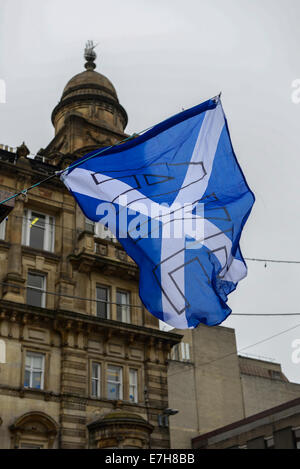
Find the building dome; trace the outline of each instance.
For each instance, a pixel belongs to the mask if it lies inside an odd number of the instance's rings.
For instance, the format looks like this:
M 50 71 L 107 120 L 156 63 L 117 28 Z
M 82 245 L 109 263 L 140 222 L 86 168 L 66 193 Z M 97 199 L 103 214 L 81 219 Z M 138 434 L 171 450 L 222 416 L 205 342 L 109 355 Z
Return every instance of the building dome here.
M 80 94 L 93 93 L 109 97 L 116 100 L 118 103 L 118 99 L 116 91 L 113 85 L 109 79 L 103 75 L 93 70 L 86 70 L 76 75 L 68 82 L 63 91 L 62 100 L 69 97 L 78 95 Z
M 90 133 L 108 136 L 108 132 L 112 138 L 112 143 L 119 140 L 122 136 L 128 120 L 126 110 L 120 105 L 115 88 L 109 79 L 102 74 L 95 71 L 96 66 L 95 62 L 96 56 L 94 49 L 95 47 L 92 42 L 88 42 L 85 51 L 85 57 L 86 61 L 85 66 L 86 70 L 77 74 L 69 80 L 63 91 L 62 96 L 59 102 L 52 112 L 52 120 L 55 130 L 55 135 L 66 133 L 66 128 L 72 119 L 77 119 L 78 125 L 80 125 L 78 119 L 84 119 L 86 124 L 93 127 L 85 135 L 95 140 L 94 136 L 90 137 Z M 94 144 L 99 146 L 97 141 L 93 142 L 82 141 L 78 143 L 83 150 L 90 150 L 90 147 Z M 75 151 L 72 147 L 71 151 Z
M 133 413 L 129 411 L 121 410 L 117 409 L 110 412 L 99 419 L 87 425 L 90 435 L 91 447 L 102 449 L 109 448 L 117 448 L 124 449 L 129 448 L 144 449 L 148 449 L 150 445 L 150 436 L 154 429 L 154 427 L 144 419 L 141 415 Z

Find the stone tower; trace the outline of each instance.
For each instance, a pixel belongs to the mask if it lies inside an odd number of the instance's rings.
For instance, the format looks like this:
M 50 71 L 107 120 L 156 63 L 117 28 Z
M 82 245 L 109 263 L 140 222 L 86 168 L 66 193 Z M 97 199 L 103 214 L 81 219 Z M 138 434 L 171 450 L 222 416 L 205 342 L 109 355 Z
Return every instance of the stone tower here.
M 85 50 L 85 70 L 71 78 L 63 90 L 62 97 L 52 113 L 52 120 L 55 130 L 55 136 L 44 152 L 44 156 L 47 156 L 57 164 L 62 156 L 69 162 L 95 149 L 117 143 L 125 137 L 124 131 L 128 120 L 126 110 L 120 105 L 116 91 L 111 81 L 102 74 L 95 71 L 96 66 L 95 62 L 96 56 L 93 44 L 89 40 Z

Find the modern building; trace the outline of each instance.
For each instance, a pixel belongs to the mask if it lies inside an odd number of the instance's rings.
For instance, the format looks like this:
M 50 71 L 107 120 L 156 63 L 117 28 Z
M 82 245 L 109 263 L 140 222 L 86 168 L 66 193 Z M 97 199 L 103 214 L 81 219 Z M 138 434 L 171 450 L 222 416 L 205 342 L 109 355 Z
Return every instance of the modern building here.
M 193 439 L 192 444 L 193 449 L 300 449 L 300 400 L 299 398 L 257 414 L 206 434 L 200 436 Z
M 142 307 L 138 292 L 139 271 L 136 266 L 110 232 L 86 219 L 61 181 L 57 177 L 16 198 L 12 212 L 5 211 L 0 231 L 0 448 L 170 448 L 169 426 L 159 426 L 159 420 L 168 407 L 167 360 L 171 348 L 180 341 L 181 335 L 159 331 L 159 322 Z M 125 138 L 126 112 L 119 102 L 114 86 L 105 76 L 95 71 L 95 53 L 91 45 L 85 50 L 86 70 L 73 77 L 67 84 L 60 99 L 51 116 L 56 135 L 46 148 L 33 159 L 24 143 L 15 151 L 7 147 L 0 147 L 0 190 L 1 200 L 9 193 L 19 192 L 63 168 L 89 151 L 113 144 Z
M 180 331 L 184 336 L 181 343 L 175 346 L 171 352 L 168 374 L 169 406 L 179 411 L 170 421 L 171 443 L 172 448 L 192 448 L 192 439 L 284 403 L 300 397 L 300 384 L 290 383 L 283 373 L 280 364 L 268 361 L 238 356 L 235 333 L 234 329 L 220 326 L 211 328 L 205 326 L 201 326 L 194 330 Z

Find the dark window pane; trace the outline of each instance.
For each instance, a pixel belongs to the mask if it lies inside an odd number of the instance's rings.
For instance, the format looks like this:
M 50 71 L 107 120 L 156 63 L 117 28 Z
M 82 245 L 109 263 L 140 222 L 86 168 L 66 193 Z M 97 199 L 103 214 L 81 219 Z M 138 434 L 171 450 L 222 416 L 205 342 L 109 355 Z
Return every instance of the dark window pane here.
M 93 363 L 92 366 L 92 377 L 95 378 L 99 378 L 99 365 L 95 363 Z
M 43 307 L 44 291 L 43 293 L 44 285 L 44 277 L 40 275 L 36 275 L 31 273 L 28 273 L 27 292 L 27 304 L 35 306 L 39 306 Z
M 29 245 L 32 247 L 36 249 L 43 250 L 44 248 L 44 230 L 41 229 L 35 226 L 34 225 L 31 229 L 30 227 L 30 240 Z
M 122 304 L 122 293 L 118 291 L 117 292 L 117 302 L 118 304 Z
M 123 322 L 122 321 L 122 309 L 118 304 L 117 309 L 117 321 Z
M 92 380 L 92 396 L 93 396 L 97 397 L 98 393 L 97 386 L 97 381 L 93 380 Z
M 43 306 L 42 303 L 43 294 L 41 291 L 29 288 L 27 288 L 27 304 L 29 305 L 41 307 Z
M 108 299 L 108 293 L 107 288 L 99 287 L 97 287 L 97 298 L 98 300 L 102 300 L 107 301 Z
M 40 275 L 37 275 L 29 273 L 28 276 L 28 287 L 33 287 L 42 289 L 43 287 L 43 285 L 44 277 Z
M 44 248 L 45 225 L 45 216 L 32 212 L 32 216 L 30 222 L 30 243 L 29 241 L 30 246 L 34 248 L 43 250 Z M 32 224 L 37 217 L 39 219 L 32 225 L 31 226 L 31 222 Z
M 106 288 L 101 287 L 97 287 L 96 291 L 97 299 L 100 302 L 97 302 L 97 316 L 102 318 L 107 319 L 108 315 L 108 302 L 107 304 L 108 298 L 108 289 Z
M 107 305 L 106 303 L 102 303 L 98 302 L 97 305 L 97 316 L 100 318 L 107 319 Z

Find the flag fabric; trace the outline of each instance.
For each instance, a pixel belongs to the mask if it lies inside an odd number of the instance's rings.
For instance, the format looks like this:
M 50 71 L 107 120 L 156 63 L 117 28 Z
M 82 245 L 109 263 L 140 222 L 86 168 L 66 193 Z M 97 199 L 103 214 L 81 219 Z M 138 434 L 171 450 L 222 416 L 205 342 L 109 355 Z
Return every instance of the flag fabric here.
M 232 145 L 226 120 L 220 99 L 214 98 L 168 119 L 136 138 L 106 150 L 98 157 L 99 151 L 90 153 L 77 162 L 75 167 L 67 169 L 61 177 L 86 216 L 96 222 L 100 221 L 113 231 L 128 254 L 139 265 L 140 274 L 139 287 L 141 300 L 146 308 L 159 319 L 178 329 L 195 328 L 201 323 L 211 326 L 221 324 L 232 311 L 227 304 L 228 295 L 236 289 L 238 282 L 247 275 L 247 268 L 239 246 L 241 234 L 255 200 L 236 158 Z

